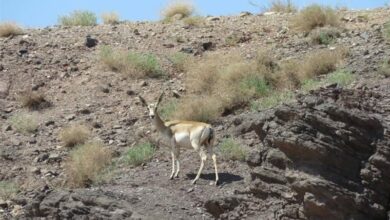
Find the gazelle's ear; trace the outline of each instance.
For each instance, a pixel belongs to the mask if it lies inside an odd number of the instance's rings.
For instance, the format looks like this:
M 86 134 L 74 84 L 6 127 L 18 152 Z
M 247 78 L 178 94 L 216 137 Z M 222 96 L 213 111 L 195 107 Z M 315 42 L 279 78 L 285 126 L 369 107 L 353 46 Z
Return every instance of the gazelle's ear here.
M 164 92 L 162 92 L 158 99 L 156 106 L 156 109 L 159 105 L 159 104 L 161 101 L 164 95 Z
M 148 107 L 148 105 L 143 97 L 139 96 L 138 96 L 142 104 L 146 107 Z

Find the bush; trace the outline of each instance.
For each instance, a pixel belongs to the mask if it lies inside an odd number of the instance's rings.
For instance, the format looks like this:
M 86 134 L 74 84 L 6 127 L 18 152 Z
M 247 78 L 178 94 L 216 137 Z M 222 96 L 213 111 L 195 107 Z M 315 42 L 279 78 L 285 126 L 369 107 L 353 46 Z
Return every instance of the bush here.
M 246 156 L 246 151 L 244 151 L 238 143 L 231 138 L 225 138 L 221 143 L 219 146 L 220 156 L 225 160 L 233 160 L 244 161 Z
M 214 120 L 223 113 L 223 108 L 221 100 L 214 96 L 189 96 L 182 99 L 178 102 L 176 110 L 173 114 L 173 118 L 182 120 L 186 120 L 206 122 L 210 122 Z
M 11 124 L 14 129 L 19 132 L 24 134 L 33 133 L 37 130 L 38 126 L 38 123 L 37 116 L 34 114 L 20 113 L 19 114 L 13 115 L 10 119 Z
M 47 102 L 45 99 L 45 98 L 44 94 L 32 91 L 24 91 L 19 94 L 19 99 L 23 107 L 25 107 L 31 109 L 39 109 L 40 107 L 44 107 L 42 105 Z
M 106 13 L 103 13 L 101 16 L 101 18 L 104 24 L 109 24 L 114 25 L 119 23 L 119 15 L 115 12 L 110 12 Z
M 60 133 L 60 138 L 63 143 L 64 143 L 65 147 L 73 147 L 77 145 L 84 144 L 88 139 L 90 135 L 90 130 L 87 126 L 79 124 L 75 124 L 77 125 L 72 125 L 63 129 Z
M 115 51 L 109 47 L 103 47 L 100 52 L 100 59 L 103 64 L 113 71 L 121 72 L 132 77 L 142 78 L 147 76 L 148 77 L 155 78 L 163 76 L 163 72 L 159 62 L 156 56 L 152 54 L 143 54 L 132 52 L 127 52 L 119 50 Z
M 2 22 L 4 23 L 0 23 L 0 37 L 7 37 L 17 35 L 19 35 L 23 33 L 22 27 L 21 29 L 17 24 L 10 22 Z
M 203 17 L 199 16 L 189 16 L 191 17 L 187 17 L 183 19 L 183 23 L 189 26 L 198 27 L 202 26 L 204 23 L 205 22 Z
M 97 19 L 96 15 L 92 12 L 86 11 L 78 11 L 76 10 L 68 15 L 59 17 L 59 23 L 64 26 L 93 26 L 97 24 Z
M 12 198 L 12 197 L 16 195 L 16 194 L 19 190 L 18 186 L 14 183 L 7 181 L 0 181 L 0 199 L 4 200 L 8 200 Z
M 355 80 L 355 76 L 350 72 L 345 70 L 340 70 L 336 71 L 327 75 L 325 80 L 327 84 L 332 84 L 336 83 L 340 86 L 346 86 L 350 84 Z
M 192 62 L 193 62 L 193 59 L 191 55 L 185 53 L 179 52 L 177 52 L 175 53 L 169 57 L 169 59 L 172 63 L 175 69 L 182 72 L 186 71 L 188 69 L 188 65 Z
M 335 10 L 329 7 L 322 6 L 314 4 L 303 9 L 293 20 L 293 25 L 297 30 L 305 32 L 309 32 L 314 29 L 318 27 L 331 26 L 335 27 L 339 26 L 339 18 Z
M 194 12 L 194 7 L 190 2 L 182 1 L 171 1 L 171 3 L 166 6 L 162 11 L 161 14 L 163 18 L 164 21 L 171 21 L 175 17 L 178 19 L 182 19 L 191 16 Z
M 65 166 L 68 179 L 69 186 L 74 187 L 83 187 L 88 186 L 94 183 L 99 174 L 105 167 L 111 163 L 112 156 L 111 151 L 105 148 L 101 143 L 96 142 L 94 143 L 88 143 L 80 146 L 71 152 L 70 157 Z
M 341 55 L 337 51 L 323 50 L 317 50 L 319 51 L 314 51 L 309 53 L 305 56 L 304 60 L 301 64 L 300 71 L 301 75 L 301 79 L 308 79 L 312 78 L 316 76 L 323 75 L 327 74 L 336 70 L 337 66 L 341 59 Z
M 154 145 L 153 147 L 152 144 L 148 143 L 143 143 L 130 148 L 124 156 L 124 161 L 129 164 L 134 166 L 138 166 L 152 159 L 155 151 Z
M 270 11 L 282 13 L 292 13 L 297 11 L 297 7 L 293 4 L 291 0 L 283 0 L 285 1 L 279 0 L 274 0 L 270 2 L 272 3 L 271 4 Z
M 339 30 L 333 27 L 321 27 L 323 28 L 318 28 L 311 32 L 310 37 L 312 42 L 316 44 L 320 44 L 327 45 L 333 43 L 339 36 L 340 38 L 340 34 Z

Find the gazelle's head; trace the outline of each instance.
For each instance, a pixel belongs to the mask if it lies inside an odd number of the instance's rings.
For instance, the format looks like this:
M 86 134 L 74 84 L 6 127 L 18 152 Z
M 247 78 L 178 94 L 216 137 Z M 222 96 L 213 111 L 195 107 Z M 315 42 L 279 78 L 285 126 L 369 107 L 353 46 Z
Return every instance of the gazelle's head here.
M 164 93 L 165 92 L 162 92 L 158 99 L 159 100 L 155 103 L 147 104 L 147 103 L 143 97 L 139 96 L 139 98 L 142 104 L 147 108 L 149 113 L 148 113 L 150 118 L 153 119 L 154 119 L 157 113 L 157 110 L 160 103 L 163 97 Z

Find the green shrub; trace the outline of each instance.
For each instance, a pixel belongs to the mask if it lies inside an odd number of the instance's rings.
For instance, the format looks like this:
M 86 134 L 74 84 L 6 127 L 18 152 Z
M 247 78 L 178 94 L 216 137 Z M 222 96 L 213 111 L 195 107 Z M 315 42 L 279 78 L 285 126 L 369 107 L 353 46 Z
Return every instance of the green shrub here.
M 33 133 L 36 132 L 39 125 L 38 124 L 38 120 L 36 115 L 34 114 L 23 113 L 19 113 L 14 115 L 10 118 L 10 120 L 11 124 L 14 129 L 19 132 L 25 134 Z
M 68 179 L 68 185 L 72 187 L 84 187 L 90 185 L 95 182 L 99 175 L 111 162 L 112 154 L 110 150 L 106 148 L 98 142 L 84 144 L 78 147 L 71 152 L 70 157 L 65 166 Z
M 82 11 L 76 10 L 68 15 L 59 17 L 59 23 L 64 26 L 93 26 L 97 24 L 97 19 L 96 15 L 92 12 L 88 11 Z
M 275 107 L 283 103 L 289 103 L 293 101 L 294 99 L 294 94 L 290 91 L 286 90 L 288 91 L 275 91 L 271 93 L 267 96 L 257 100 L 251 102 L 251 109 L 255 111 L 259 111 Z
M 164 74 L 159 62 L 156 56 L 152 54 L 143 54 L 134 52 L 118 50 L 114 50 L 110 47 L 106 46 L 102 47 L 99 54 L 101 62 L 106 66 L 113 71 L 120 72 L 130 76 L 139 78 L 148 77 L 155 78 L 163 76 Z
M 340 21 L 338 16 L 335 10 L 329 7 L 321 6 L 316 4 L 305 7 L 294 19 L 293 18 L 292 24 L 297 30 L 305 32 L 309 32 L 314 29 L 318 27 L 331 26 L 335 27 L 339 26 Z
M 134 166 L 138 166 L 151 160 L 155 152 L 155 149 L 153 145 L 149 143 L 143 143 L 130 148 L 124 156 L 124 161 L 129 164 Z
M 16 194 L 19 190 L 19 187 L 14 183 L 7 181 L 0 181 L 0 199 L 5 200 L 11 199 L 12 197 L 16 195 Z
M 326 80 L 327 83 L 330 84 L 336 83 L 341 86 L 346 86 L 350 84 L 355 80 L 355 76 L 350 72 L 345 70 L 339 70 L 337 71 L 336 71 L 327 75 L 325 80 Z
M 230 138 L 224 138 L 219 146 L 220 156 L 225 160 L 233 160 L 244 161 L 246 156 L 246 152 L 234 139 Z

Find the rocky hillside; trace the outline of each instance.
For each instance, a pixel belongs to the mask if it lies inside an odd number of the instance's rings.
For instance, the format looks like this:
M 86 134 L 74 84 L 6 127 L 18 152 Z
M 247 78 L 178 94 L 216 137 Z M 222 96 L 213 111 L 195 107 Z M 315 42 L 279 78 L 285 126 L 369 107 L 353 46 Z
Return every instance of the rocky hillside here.
M 194 27 L 178 22 L 169 23 L 127 22 L 115 25 L 101 25 L 90 27 L 50 27 L 42 29 L 27 29 L 23 35 L 0 39 L 0 214 L 6 219 L 18 218 L 29 219 L 37 217 L 61 219 L 66 218 L 119 219 L 381 219 L 390 219 L 390 137 L 388 132 L 390 120 L 390 80 L 377 73 L 384 60 L 390 58 L 390 44 L 383 39 L 383 27 L 390 9 L 376 9 L 369 11 L 340 11 L 342 25 L 340 36 L 330 45 L 312 44 L 308 36 L 290 29 L 289 23 L 294 14 L 253 15 L 245 13 L 232 17 L 208 17 L 203 25 Z M 217 187 L 208 184 L 214 177 L 213 167 L 208 163 L 198 184 L 193 187 L 190 182 L 198 168 L 199 158 L 196 153 L 187 150 L 182 153 L 182 177 L 169 181 L 170 154 L 154 133 L 143 106 L 139 103 L 138 94 L 152 101 L 163 91 L 179 99 L 188 93 L 184 74 L 173 67 L 169 55 L 179 51 L 199 57 L 216 53 L 234 53 L 251 60 L 261 48 L 270 48 L 276 59 L 285 60 L 296 58 L 318 49 L 336 49 L 341 47 L 349 49 L 343 66 L 356 76 L 356 81 L 346 89 L 334 84 L 307 93 L 297 91 L 294 102 L 257 113 L 246 107 L 225 114 L 213 123 L 219 140 L 230 136 L 244 147 L 249 153 L 244 161 L 219 160 L 221 185 Z M 139 142 L 148 141 L 160 146 L 151 161 L 136 167 L 120 164 L 99 183 L 76 188 L 68 188 L 66 166 L 72 151 L 61 142 L 59 135 L 64 127 L 78 123 L 87 124 L 92 130 L 92 139 L 101 141 L 113 153 L 114 161 Z M 99 59 L 99 52 L 104 45 L 135 51 L 156 54 L 167 77 L 135 79 L 104 68 Z M 33 110 L 24 109 L 20 101 L 20 94 L 33 91 L 44 94 L 45 104 Z M 37 121 L 33 133 L 19 132 L 13 121 L 25 114 L 32 115 Z M 17 188 L 12 196 L 2 196 L 9 192 L 6 182 Z M 227 37 L 236 39 L 234 45 L 226 41 Z M 21 122 L 30 125 L 34 123 L 24 118 Z

